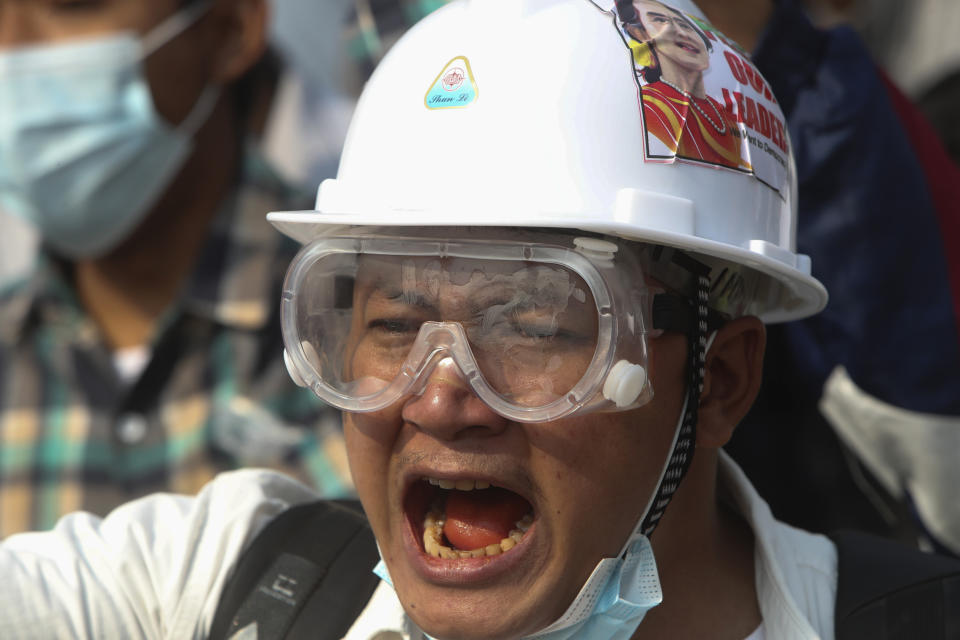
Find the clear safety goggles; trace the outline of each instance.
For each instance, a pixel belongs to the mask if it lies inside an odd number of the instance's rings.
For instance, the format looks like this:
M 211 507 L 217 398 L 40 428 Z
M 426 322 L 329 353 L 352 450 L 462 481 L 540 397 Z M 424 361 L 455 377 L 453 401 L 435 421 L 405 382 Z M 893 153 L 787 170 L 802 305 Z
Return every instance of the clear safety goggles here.
M 452 364 L 459 379 L 493 410 L 514 421 L 539 423 L 587 410 L 620 410 L 640 406 L 653 396 L 647 373 L 647 335 L 651 328 L 651 295 L 637 256 L 638 244 L 561 232 L 537 232 L 448 228 L 444 230 L 355 227 L 316 240 L 302 249 L 287 272 L 282 301 L 282 323 L 287 365 L 295 381 L 312 389 L 324 401 L 346 412 L 378 411 L 409 395 L 421 393 L 433 376 L 448 376 Z

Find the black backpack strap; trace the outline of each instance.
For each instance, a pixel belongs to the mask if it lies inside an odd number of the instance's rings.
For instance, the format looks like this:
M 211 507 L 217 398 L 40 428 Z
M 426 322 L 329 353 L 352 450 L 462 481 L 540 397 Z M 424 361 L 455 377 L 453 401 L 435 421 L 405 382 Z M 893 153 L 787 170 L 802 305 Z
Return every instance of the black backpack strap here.
M 840 532 L 831 536 L 838 549 L 838 578 L 835 621 L 836 639 L 841 640 L 919 640 L 960 639 L 960 561 L 947 557 L 923 553 L 899 543 L 862 533 Z
M 209 637 L 216 640 L 226 640 L 255 623 L 259 640 L 299 639 L 340 640 L 365 606 L 380 580 L 371 572 L 379 557 L 372 532 L 357 502 L 318 501 L 289 508 L 271 521 L 243 553 L 225 587 L 216 612 Z

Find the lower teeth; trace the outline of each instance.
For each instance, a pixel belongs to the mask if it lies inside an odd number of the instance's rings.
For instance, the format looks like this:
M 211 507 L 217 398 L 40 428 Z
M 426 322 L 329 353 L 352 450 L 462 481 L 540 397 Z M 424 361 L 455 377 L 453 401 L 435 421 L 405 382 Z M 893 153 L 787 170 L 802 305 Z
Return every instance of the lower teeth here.
M 424 530 L 423 539 L 425 551 L 433 557 L 446 559 L 473 558 L 498 555 L 510 550 L 519 543 L 525 533 L 532 524 L 532 516 L 527 514 L 517 522 L 515 528 L 510 531 L 507 537 L 502 539 L 499 543 L 472 550 L 457 550 L 443 544 L 443 535 L 442 531 L 445 523 L 442 511 L 436 505 L 427 514 L 424 520 Z

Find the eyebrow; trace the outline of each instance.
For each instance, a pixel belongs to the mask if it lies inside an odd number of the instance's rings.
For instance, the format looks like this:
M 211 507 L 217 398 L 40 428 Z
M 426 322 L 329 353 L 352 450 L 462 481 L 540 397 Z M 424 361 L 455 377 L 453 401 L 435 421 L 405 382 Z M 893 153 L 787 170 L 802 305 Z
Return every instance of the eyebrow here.
M 436 307 L 422 292 L 414 290 L 402 290 L 401 288 L 390 285 L 385 287 L 379 286 L 375 285 L 371 293 L 371 297 L 378 294 L 384 299 L 390 302 L 398 302 L 410 306 L 414 306 L 422 309 L 435 311 Z
M 353 306 L 366 305 L 374 298 L 391 303 L 400 303 L 426 310 L 436 310 L 435 305 L 430 302 L 428 298 L 423 292 L 415 290 L 405 290 L 385 274 L 381 273 L 367 273 L 364 278 L 359 276 L 355 278 L 355 290 L 356 294 L 353 301 Z
M 647 16 L 666 19 L 686 25 L 692 27 L 694 26 L 686 18 L 682 16 L 672 15 L 654 10 L 648 10 L 646 13 Z

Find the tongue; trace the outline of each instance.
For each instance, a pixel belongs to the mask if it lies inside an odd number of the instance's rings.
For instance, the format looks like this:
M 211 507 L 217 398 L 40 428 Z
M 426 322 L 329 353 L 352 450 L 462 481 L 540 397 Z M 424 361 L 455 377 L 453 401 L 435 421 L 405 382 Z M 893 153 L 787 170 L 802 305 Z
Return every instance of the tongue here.
M 531 509 L 529 503 L 517 494 L 500 488 L 490 488 L 468 492 L 454 491 L 449 493 L 446 503 L 445 522 L 443 532 L 449 542 L 458 550 L 472 550 L 482 548 L 492 544 L 499 544 L 501 540 L 509 536 L 510 531 L 515 528 L 515 523 Z

